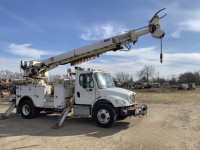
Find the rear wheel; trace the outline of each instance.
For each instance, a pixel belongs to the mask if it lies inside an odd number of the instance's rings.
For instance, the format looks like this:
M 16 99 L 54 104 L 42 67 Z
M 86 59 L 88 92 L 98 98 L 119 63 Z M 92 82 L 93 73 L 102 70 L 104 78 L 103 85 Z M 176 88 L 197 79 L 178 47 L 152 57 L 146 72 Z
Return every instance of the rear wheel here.
M 34 117 L 36 112 L 36 110 L 33 104 L 30 100 L 26 100 L 23 102 L 22 103 L 20 106 L 20 112 L 22 117 L 26 119 L 30 119 Z
M 116 118 L 116 114 L 114 108 L 107 104 L 102 104 L 98 105 L 95 109 L 94 107 L 93 118 L 94 120 L 97 125 L 104 128 L 107 128 L 111 126 L 115 123 Z

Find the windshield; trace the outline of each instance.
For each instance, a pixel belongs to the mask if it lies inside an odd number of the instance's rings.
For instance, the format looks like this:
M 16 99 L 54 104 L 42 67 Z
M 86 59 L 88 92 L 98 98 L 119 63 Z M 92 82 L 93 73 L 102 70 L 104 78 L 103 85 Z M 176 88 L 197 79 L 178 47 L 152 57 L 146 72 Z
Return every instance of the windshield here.
M 97 82 L 98 86 L 100 89 L 104 88 L 108 88 L 115 87 L 114 83 L 110 74 L 106 73 L 95 73 L 95 75 Z

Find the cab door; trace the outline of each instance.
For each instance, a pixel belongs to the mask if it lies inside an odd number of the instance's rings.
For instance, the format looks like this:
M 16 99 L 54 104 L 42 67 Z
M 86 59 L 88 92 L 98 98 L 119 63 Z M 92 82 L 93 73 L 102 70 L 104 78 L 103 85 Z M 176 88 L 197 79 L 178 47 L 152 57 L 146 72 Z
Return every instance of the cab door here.
M 80 104 L 91 105 L 96 98 L 95 94 L 96 92 L 93 75 L 93 73 L 89 72 L 84 72 L 80 73 L 76 78 L 75 93 L 75 102 L 76 104 Z

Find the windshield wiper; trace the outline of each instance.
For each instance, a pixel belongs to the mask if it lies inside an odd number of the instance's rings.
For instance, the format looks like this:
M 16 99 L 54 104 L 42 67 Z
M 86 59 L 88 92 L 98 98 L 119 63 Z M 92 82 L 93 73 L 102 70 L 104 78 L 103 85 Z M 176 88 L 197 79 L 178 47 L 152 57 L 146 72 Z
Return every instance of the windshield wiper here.
M 111 88 L 115 86 L 111 85 L 109 86 L 107 86 L 107 88 Z

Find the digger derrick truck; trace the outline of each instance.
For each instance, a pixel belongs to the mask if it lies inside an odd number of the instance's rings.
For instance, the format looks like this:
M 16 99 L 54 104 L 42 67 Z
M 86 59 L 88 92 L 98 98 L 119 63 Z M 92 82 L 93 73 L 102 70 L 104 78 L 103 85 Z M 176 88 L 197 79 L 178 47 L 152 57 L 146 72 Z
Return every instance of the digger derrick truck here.
M 23 75 L 28 80 L 23 84 L 16 84 L 12 90 L 9 100 L 13 103 L 4 114 L 3 118 L 7 118 L 15 107 L 17 111 L 24 119 L 32 119 L 38 112 L 43 111 L 62 112 L 58 119 L 57 123 L 54 127 L 58 128 L 62 125 L 68 113 L 72 111 L 74 115 L 85 115 L 90 116 L 98 126 L 106 128 L 111 126 L 115 123 L 116 119 L 123 119 L 129 116 L 136 116 L 145 115 L 147 112 L 147 106 L 143 105 L 139 106 L 136 101 L 136 93 L 125 89 L 115 87 L 114 83 L 109 73 L 103 71 L 85 70 L 79 67 L 75 67 L 75 72 L 70 72 L 70 75 L 75 75 L 75 78 L 70 78 L 61 80 L 57 83 L 54 84 L 54 92 L 51 91 L 52 86 L 47 84 L 46 83 L 44 78 L 47 76 L 47 72 L 55 68 L 60 65 L 68 64 L 69 63 L 73 66 L 92 59 L 100 55 L 109 51 L 115 51 L 123 49 L 124 45 L 128 47 L 127 44 L 131 43 L 135 44 L 138 40 L 139 37 L 150 33 L 154 38 L 161 39 L 164 37 L 164 31 L 160 28 L 159 20 L 163 17 L 159 17 L 158 14 L 161 10 L 160 9 L 152 18 L 149 22 L 149 25 L 135 30 L 131 30 L 126 33 L 106 39 L 96 43 L 80 48 L 68 52 L 40 61 L 29 61 L 29 64 L 25 61 L 21 61 L 21 68 L 23 71 Z

